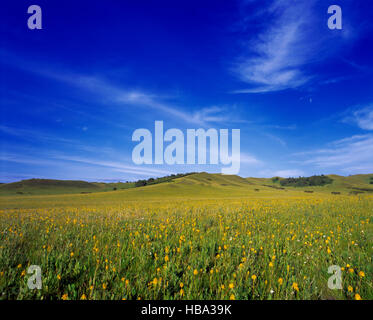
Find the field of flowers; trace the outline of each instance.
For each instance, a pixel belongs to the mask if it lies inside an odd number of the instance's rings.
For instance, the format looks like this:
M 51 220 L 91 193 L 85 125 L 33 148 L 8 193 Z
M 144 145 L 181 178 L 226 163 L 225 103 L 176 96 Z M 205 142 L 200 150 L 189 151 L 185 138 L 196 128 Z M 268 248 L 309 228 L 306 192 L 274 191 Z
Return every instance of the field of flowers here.
M 328 197 L 319 198 L 315 196 L 304 198 L 251 200 L 247 199 L 237 199 L 174 201 L 142 201 L 100 206 L 60 207 L 4 209 L 0 210 L 0 299 L 373 299 L 373 198 L 352 196 Z M 42 290 L 30 290 L 27 285 L 28 274 L 26 269 L 31 265 L 40 265 L 42 273 Z M 333 264 L 342 268 L 342 290 L 332 290 L 328 288 L 328 268 Z

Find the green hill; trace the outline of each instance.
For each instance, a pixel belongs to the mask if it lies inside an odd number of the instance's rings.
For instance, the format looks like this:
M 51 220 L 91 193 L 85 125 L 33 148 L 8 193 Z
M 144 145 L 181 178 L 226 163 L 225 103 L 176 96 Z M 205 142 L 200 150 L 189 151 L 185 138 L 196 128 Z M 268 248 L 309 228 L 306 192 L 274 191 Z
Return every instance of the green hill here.
M 67 180 L 39 179 L 29 179 L 17 182 L 0 184 L 0 195 L 25 195 L 60 194 L 83 193 L 101 192 L 120 188 L 124 188 L 126 187 L 124 183 L 102 183 L 81 181 Z
M 196 173 L 166 182 L 138 187 L 133 187 L 123 190 L 119 188 L 115 191 L 106 187 L 90 188 L 88 193 L 81 190 L 87 190 L 87 188 L 64 188 L 54 187 L 47 190 L 43 190 L 38 186 L 33 188 L 29 194 L 16 194 L 13 189 L 10 195 L 9 190 L 5 189 L 7 192 L 0 197 L 0 208 L 17 208 L 70 207 L 91 206 L 110 207 L 123 204 L 130 202 L 134 203 L 151 202 L 165 203 L 172 202 L 176 204 L 178 200 L 186 201 L 203 200 L 208 200 L 213 202 L 219 199 L 237 199 L 238 202 L 243 199 L 270 198 L 279 198 L 284 196 L 285 194 L 290 197 L 295 196 L 303 196 L 302 191 L 277 190 L 270 186 L 263 186 L 238 176 L 227 176 L 219 174 Z M 67 193 L 67 189 L 71 194 L 63 194 L 63 190 Z
M 0 184 L 0 195 L 44 195 L 63 194 L 86 193 L 110 191 L 133 188 L 148 185 L 154 185 L 156 184 L 170 182 L 178 178 L 194 174 L 195 173 L 188 173 L 184 174 L 172 175 L 158 178 L 151 178 L 147 180 L 140 180 L 133 182 L 128 182 L 124 183 L 120 182 L 116 183 L 91 182 L 72 180 L 35 179 L 24 180 L 17 182 Z
M 352 194 L 373 193 L 373 184 L 370 182 L 373 181 L 373 174 L 359 174 L 357 175 L 344 176 L 334 175 L 326 175 L 326 177 L 332 180 L 331 183 L 327 183 L 323 185 L 317 186 L 307 186 L 299 187 L 295 184 L 286 184 L 280 182 L 288 179 L 284 179 L 282 178 L 276 179 L 272 178 L 270 179 L 250 178 L 247 179 L 251 181 L 255 181 L 255 183 L 274 187 L 275 188 L 279 188 L 283 187 L 287 190 L 292 190 L 292 189 L 308 191 L 319 192 L 329 192 L 327 193 L 335 192 L 333 193 L 339 192 L 342 194 Z
M 129 183 L 105 183 L 67 180 L 33 179 L 16 182 L 12 183 L 0 184 L 0 196 L 15 196 L 19 197 L 24 196 L 70 194 L 93 194 L 96 196 L 105 191 L 108 197 L 123 199 L 155 198 L 159 199 L 171 197 L 172 198 L 189 198 L 202 197 L 207 198 L 236 197 L 265 197 L 269 196 L 278 197 L 285 193 L 290 194 L 318 193 L 351 194 L 373 194 L 373 186 L 371 183 L 373 175 L 355 175 L 346 177 L 335 175 L 327 175 L 333 182 L 322 186 L 307 186 L 303 187 L 283 185 L 280 183 L 281 179 L 265 178 L 244 178 L 233 175 L 211 174 L 203 172 L 186 175 L 182 177 L 160 183 L 137 187 L 135 182 Z

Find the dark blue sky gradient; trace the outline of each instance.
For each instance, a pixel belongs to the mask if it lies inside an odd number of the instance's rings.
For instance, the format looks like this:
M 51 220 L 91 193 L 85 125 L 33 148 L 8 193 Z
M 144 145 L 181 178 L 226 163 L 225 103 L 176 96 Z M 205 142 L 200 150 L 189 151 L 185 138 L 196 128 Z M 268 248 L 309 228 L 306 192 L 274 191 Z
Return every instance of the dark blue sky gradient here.
M 373 12 L 369 1 L 290 1 L 247 1 L 21 1 L 8 1 L 3 4 L 0 34 L 0 90 L 1 95 L 0 146 L 0 181 L 4 182 L 36 177 L 46 178 L 122 181 L 189 171 L 220 172 L 220 166 L 150 165 L 139 167 L 132 163 L 131 154 L 135 143 L 131 141 L 132 132 L 138 128 L 147 128 L 154 132 L 154 120 L 163 120 L 166 128 L 216 128 L 241 129 L 241 176 L 292 176 L 335 173 L 344 175 L 373 172 L 373 60 Z M 327 7 L 333 4 L 341 5 L 343 13 L 343 30 L 329 30 L 327 26 Z M 43 13 L 43 30 L 27 29 L 27 7 L 32 4 L 40 5 Z

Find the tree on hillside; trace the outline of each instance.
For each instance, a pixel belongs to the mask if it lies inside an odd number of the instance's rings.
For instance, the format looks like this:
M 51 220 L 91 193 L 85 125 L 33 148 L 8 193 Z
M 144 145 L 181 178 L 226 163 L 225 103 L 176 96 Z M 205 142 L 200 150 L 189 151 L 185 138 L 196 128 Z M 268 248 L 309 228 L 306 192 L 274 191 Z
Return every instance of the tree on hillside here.
M 324 175 L 313 175 L 315 176 L 307 177 L 291 178 L 281 179 L 279 183 L 283 186 L 303 187 L 310 186 L 323 186 L 327 184 L 331 184 L 334 180 Z

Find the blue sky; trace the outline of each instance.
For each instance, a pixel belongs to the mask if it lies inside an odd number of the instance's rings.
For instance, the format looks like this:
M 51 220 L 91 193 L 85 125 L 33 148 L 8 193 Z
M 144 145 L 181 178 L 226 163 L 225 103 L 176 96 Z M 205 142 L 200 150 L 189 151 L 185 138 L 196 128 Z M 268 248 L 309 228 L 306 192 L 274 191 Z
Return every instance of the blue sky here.
M 31 3 L 27 1 L 8 1 L 2 5 L 2 19 L 0 33 L 0 107 L 0 182 L 31 178 L 80 179 L 92 181 L 125 181 L 191 171 L 220 172 L 220 165 L 135 165 L 130 155 L 136 143 L 131 141 L 133 130 L 145 127 L 154 133 L 154 120 L 163 120 L 165 128 L 194 129 L 241 129 L 241 176 L 269 177 L 274 176 L 292 176 L 334 173 L 344 175 L 373 172 L 373 65 L 372 56 L 373 12 L 368 1 L 265 0 L 227 1 L 104 1 L 41 1 Z M 343 30 L 331 30 L 327 28 L 328 7 L 334 4 L 341 6 L 343 14 Z M 27 9 L 33 3 L 42 8 L 42 30 L 28 30 L 27 25 Z

